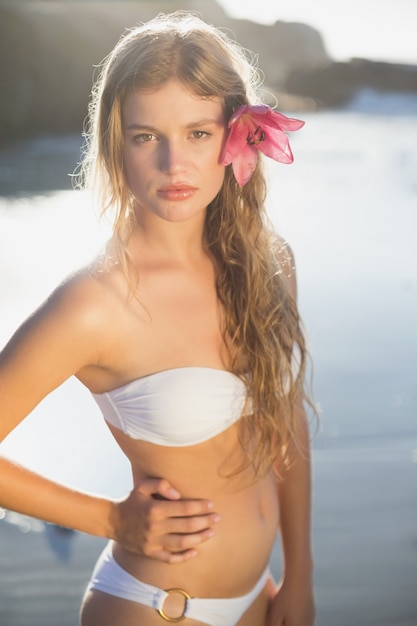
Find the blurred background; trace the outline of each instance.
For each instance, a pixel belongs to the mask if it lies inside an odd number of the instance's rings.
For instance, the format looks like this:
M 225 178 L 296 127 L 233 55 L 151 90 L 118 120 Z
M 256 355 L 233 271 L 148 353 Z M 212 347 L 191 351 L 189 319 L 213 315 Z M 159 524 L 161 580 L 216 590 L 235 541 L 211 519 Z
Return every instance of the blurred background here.
M 83 126 L 95 69 L 125 29 L 160 13 L 181 9 L 194 9 L 207 21 L 221 27 L 258 56 L 264 74 L 265 97 L 273 93 L 281 111 L 307 121 L 305 127 L 290 138 L 296 160 L 290 167 L 268 162 L 268 211 L 277 229 L 288 239 L 297 259 L 300 305 L 314 364 L 313 391 L 321 410 L 321 427 L 313 442 L 314 501 L 313 534 L 315 553 L 318 626 L 417 626 L 417 295 L 417 46 L 414 31 L 417 20 L 417 4 L 412 0 L 354 0 L 336 3 L 329 0 L 279 2 L 234 0 L 156 1 L 0 1 L 0 241 L 0 346 L 64 276 L 95 255 L 108 234 L 106 225 L 99 223 L 86 192 L 72 190 L 72 174 L 80 158 Z M 5 626 L 76 626 L 80 600 L 103 541 L 0 510 L 0 625 Z M 72 378 L 47 398 L 2 445 L 3 453 L 42 473 L 74 486 L 117 497 L 126 494 L 131 484 L 126 462 L 113 442 L 89 394 Z M 278 544 L 271 567 L 279 576 L 280 558 Z M 93 440 L 98 454 L 89 454 Z

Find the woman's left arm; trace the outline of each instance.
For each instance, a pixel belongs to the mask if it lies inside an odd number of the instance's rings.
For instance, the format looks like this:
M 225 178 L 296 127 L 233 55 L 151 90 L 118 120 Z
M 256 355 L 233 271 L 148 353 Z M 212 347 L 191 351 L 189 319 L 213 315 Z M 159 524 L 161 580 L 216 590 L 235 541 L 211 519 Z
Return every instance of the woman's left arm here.
M 287 452 L 288 463 L 279 466 L 279 478 L 277 482 L 278 496 L 280 508 L 280 533 L 283 557 L 283 566 L 282 579 L 276 589 L 271 589 L 272 598 L 267 626 L 313 626 L 315 622 L 315 607 L 313 589 L 313 560 L 311 540 L 311 516 L 312 500 L 310 442 L 310 436 L 306 413 L 301 397 L 294 408 L 294 435 L 291 439 Z M 292 250 L 285 241 L 277 256 L 284 273 L 288 278 L 288 288 L 295 302 L 297 298 L 297 288 L 295 262 Z
M 304 409 L 301 405 L 297 407 L 296 420 L 296 444 L 293 440 L 288 451 L 289 466 L 280 468 L 280 477 L 277 484 L 281 515 L 280 529 L 283 557 L 283 570 L 282 579 L 272 599 L 268 621 L 268 626 L 313 626 L 315 619 L 315 612 L 313 588 L 313 562 L 311 540 L 311 469 L 308 425 Z

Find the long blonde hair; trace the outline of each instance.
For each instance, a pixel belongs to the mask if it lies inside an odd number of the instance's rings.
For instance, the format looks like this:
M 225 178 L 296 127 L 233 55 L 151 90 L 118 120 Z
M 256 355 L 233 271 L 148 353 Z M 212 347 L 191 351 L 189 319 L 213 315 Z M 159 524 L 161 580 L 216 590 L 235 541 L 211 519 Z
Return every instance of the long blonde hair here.
M 251 180 L 242 189 L 237 185 L 230 166 L 226 167 L 225 178 L 221 190 L 208 207 L 205 225 L 205 243 L 216 265 L 217 293 L 225 313 L 224 336 L 230 352 L 231 369 L 246 382 L 251 409 L 241 421 L 241 440 L 250 462 L 259 473 L 273 465 L 279 451 L 285 450 L 294 430 L 294 408 L 299 397 L 303 397 L 307 352 L 296 303 L 289 293 L 277 246 L 283 248 L 269 227 L 264 207 L 266 187 L 260 158 Z M 129 261 L 127 243 L 134 227 L 134 216 L 130 194 L 125 183 L 122 160 L 123 140 L 121 113 L 124 96 L 131 90 L 156 90 L 172 79 L 177 79 L 199 97 L 219 97 L 223 100 L 226 119 L 241 105 L 257 103 L 257 90 L 261 83 L 253 57 L 221 31 L 189 12 L 179 11 L 169 15 L 161 14 L 151 21 L 127 31 L 101 66 L 100 76 L 93 89 L 86 132 L 88 146 L 82 167 L 85 184 L 97 191 L 103 212 L 113 212 L 112 248 L 129 276 Z

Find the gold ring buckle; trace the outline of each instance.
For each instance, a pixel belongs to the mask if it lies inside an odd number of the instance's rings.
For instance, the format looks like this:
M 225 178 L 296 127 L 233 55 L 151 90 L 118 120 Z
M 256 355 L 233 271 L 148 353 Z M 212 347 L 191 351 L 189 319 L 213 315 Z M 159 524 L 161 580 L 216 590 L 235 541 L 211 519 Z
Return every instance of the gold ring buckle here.
M 164 612 L 163 608 L 157 609 L 160 616 L 165 620 L 169 622 L 179 622 L 185 620 L 185 613 L 187 606 L 187 601 L 192 598 L 187 592 L 180 588 L 171 588 L 165 590 L 168 595 L 174 593 L 178 593 L 183 596 L 185 600 L 184 607 L 183 611 L 181 615 L 177 617 L 170 617 Z

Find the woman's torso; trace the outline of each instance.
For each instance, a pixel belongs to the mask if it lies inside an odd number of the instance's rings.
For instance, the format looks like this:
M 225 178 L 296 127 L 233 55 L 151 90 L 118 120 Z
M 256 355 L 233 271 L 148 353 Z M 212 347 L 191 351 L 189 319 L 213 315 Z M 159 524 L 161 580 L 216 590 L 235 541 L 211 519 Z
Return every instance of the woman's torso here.
M 244 458 L 238 444 L 238 426 L 236 425 L 208 441 L 189 447 L 162 447 L 132 439 L 111 427 L 116 440 L 131 462 L 134 486 L 145 477 L 166 477 L 185 499 L 207 499 L 213 502 L 215 511 L 221 518 L 214 537 L 198 546 L 198 556 L 180 565 L 168 565 L 152 559 L 135 555 L 119 547 L 114 550 L 114 554 L 121 565 L 140 579 L 163 588 L 177 586 L 185 588 L 194 596 L 206 597 L 238 596 L 250 590 L 266 567 L 275 538 L 278 522 L 278 511 L 275 481 L 272 475 L 256 480 L 248 469 L 233 476 L 229 475 Z
M 192 595 L 225 597 L 244 594 L 255 584 L 268 562 L 278 526 L 278 508 L 274 476 L 255 477 L 249 468 L 235 473 L 246 458 L 239 442 L 239 420 L 228 424 L 226 420 L 224 429 L 198 443 L 187 445 L 160 445 L 132 437 L 113 425 L 109 426 L 117 442 L 131 463 L 134 484 L 147 477 L 162 477 L 168 479 L 184 498 L 210 499 L 221 519 L 216 528 L 215 536 L 198 547 L 198 555 L 185 563 L 172 565 L 128 552 L 120 546 L 115 546 L 114 554 L 121 566 L 144 581 L 165 588 L 175 586 L 186 588 Z M 96 395 L 121 387 L 152 374 L 184 368 L 184 372 L 200 370 L 202 374 L 213 372 L 217 376 L 228 375 L 228 355 L 221 328 L 222 313 L 217 299 L 212 264 L 206 262 L 191 271 L 182 266 L 167 269 L 163 267 L 141 272 L 139 299 L 129 299 L 119 271 L 99 277 L 106 293 L 105 304 L 108 309 L 108 328 L 102 368 L 88 368 L 78 376 Z M 207 412 L 207 407 L 196 402 L 194 409 L 197 420 L 199 410 Z M 192 429 L 193 412 L 187 402 L 187 419 Z M 210 380 L 204 395 L 210 396 Z M 164 396 L 164 385 L 160 384 L 160 394 Z M 213 413 L 213 420 L 218 422 L 218 415 Z M 213 384 L 213 395 L 218 390 Z

